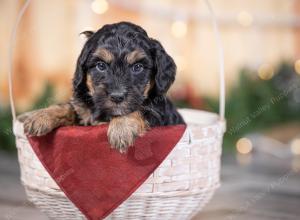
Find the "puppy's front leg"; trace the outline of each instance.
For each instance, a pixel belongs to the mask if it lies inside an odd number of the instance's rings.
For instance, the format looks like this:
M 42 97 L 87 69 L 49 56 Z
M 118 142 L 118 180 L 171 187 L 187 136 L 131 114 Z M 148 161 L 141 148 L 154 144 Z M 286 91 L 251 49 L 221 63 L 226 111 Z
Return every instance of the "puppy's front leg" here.
M 71 125 L 75 124 L 76 113 L 70 103 L 65 103 L 67 104 L 53 105 L 47 108 L 41 109 L 28 114 L 22 115 L 17 118 L 24 123 L 24 131 L 26 135 L 33 136 L 41 136 L 46 134 L 58 127 L 63 126 Z
M 118 150 L 122 153 L 128 152 L 127 151 L 128 147 L 132 145 L 133 145 L 134 141 L 136 137 L 140 136 L 147 130 L 148 126 L 146 122 L 143 118 L 140 112 L 136 111 L 127 115 L 113 118 L 110 122 L 109 124 L 108 131 L 108 140 L 112 147 Z

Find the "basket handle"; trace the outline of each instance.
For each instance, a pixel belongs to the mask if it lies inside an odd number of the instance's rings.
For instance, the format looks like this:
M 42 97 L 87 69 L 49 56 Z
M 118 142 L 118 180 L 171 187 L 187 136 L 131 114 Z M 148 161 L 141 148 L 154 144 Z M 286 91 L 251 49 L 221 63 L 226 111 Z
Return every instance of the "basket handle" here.
M 211 17 L 211 21 L 213 26 L 215 38 L 216 43 L 218 52 L 219 72 L 219 116 L 222 121 L 226 120 L 225 119 L 225 80 L 224 61 L 224 52 L 223 45 L 222 43 L 218 25 L 217 20 L 212 7 L 209 1 L 210 0 L 204 0 L 207 7 L 209 11 Z
M 209 1 L 210 0 L 204 0 L 210 14 L 214 31 L 216 44 L 217 44 L 218 51 L 219 67 L 219 88 L 220 86 L 219 95 L 219 115 L 221 120 L 224 120 L 225 110 L 225 88 L 224 65 L 224 56 L 223 47 L 217 22 L 213 9 Z M 26 1 L 22 7 L 17 17 L 17 19 L 12 32 L 10 43 L 9 52 L 9 66 L 8 77 L 9 93 L 9 97 L 13 122 L 17 121 L 16 120 L 16 113 L 14 100 L 13 93 L 13 81 L 12 77 L 13 67 L 13 53 L 16 39 L 16 35 L 19 24 L 25 12 L 31 1 L 32 0 L 26 0 Z
M 26 0 L 26 1 L 23 5 L 19 13 L 18 14 L 16 22 L 13 28 L 10 41 L 9 54 L 9 61 L 8 80 L 9 92 L 9 96 L 11 111 L 13 119 L 13 124 L 16 120 L 16 113 L 14 100 L 13 93 L 13 69 L 13 53 L 15 45 L 16 39 L 16 35 L 19 24 L 26 10 L 29 5 L 31 0 Z

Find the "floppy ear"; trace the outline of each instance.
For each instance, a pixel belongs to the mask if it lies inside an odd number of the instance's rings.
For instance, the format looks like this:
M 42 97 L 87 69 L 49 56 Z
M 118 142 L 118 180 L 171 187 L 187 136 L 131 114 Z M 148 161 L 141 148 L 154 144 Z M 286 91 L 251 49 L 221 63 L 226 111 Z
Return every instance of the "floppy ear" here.
M 92 98 L 89 93 L 89 90 L 87 84 L 87 71 L 85 68 L 85 63 L 91 50 L 91 48 L 89 45 L 85 44 L 84 48 L 83 48 L 79 57 L 77 61 L 75 73 L 73 79 L 73 96 L 78 99 L 84 103 L 88 106 L 92 106 Z
M 155 74 L 154 78 L 155 84 L 155 89 L 157 93 L 157 94 L 161 95 L 166 93 L 174 81 L 175 80 L 176 70 L 176 66 L 174 61 L 171 56 L 168 55 L 165 50 L 162 46 L 157 40 L 151 39 L 153 46 L 153 52 L 155 67 Z

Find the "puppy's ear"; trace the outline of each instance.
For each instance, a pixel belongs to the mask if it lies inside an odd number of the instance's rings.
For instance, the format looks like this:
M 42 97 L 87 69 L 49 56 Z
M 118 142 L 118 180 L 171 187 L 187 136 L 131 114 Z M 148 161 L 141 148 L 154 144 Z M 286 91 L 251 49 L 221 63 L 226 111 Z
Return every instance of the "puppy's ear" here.
M 79 34 L 80 35 L 86 36 L 84 37 L 87 39 L 89 39 L 93 34 L 94 36 L 94 31 L 84 31 Z
M 91 48 L 89 45 L 85 44 L 77 61 L 75 73 L 73 79 L 73 96 L 78 99 L 84 103 L 88 106 L 91 106 L 92 102 L 92 98 L 89 94 L 89 90 L 87 84 L 87 71 L 85 68 L 85 63 L 91 50 Z
M 155 77 L 154 75 L 155 87 L 154 85 L 157 94 L 161 95 L 166 93 L 174 81 L 175 80 L 176 70 L 176 66 L 174 61 L 171 56 L 168 55 L 165 50 L 162 46 L 157 40 L 151 39 L 153 46 L 152 45 L 154 59 L 155 67 Z

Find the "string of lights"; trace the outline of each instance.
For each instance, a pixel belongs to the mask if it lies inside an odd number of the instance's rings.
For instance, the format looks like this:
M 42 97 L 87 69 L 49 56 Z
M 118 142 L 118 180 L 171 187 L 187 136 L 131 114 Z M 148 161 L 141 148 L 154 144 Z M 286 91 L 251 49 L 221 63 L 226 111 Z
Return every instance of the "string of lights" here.
M 142 1 L 130 0 L 92 0 L 91 5 L 92 11 L 98 14 L 102 14 L 106 12 L 109 8 L 109 4 L 115 5 L 122 8 L 133 11 L 142 11 L 151 15 L 156 14 L 154 15 L 163 18 L 170 18 L 172 19 L 180 17 L 185 18 L 179 20 L 195 20 L 199 22 L 208 22 L 210 18 L 208 13 L 199 11 L 199 9 L 195 8 L 180 8 L 173 4 L 165 5 L 162 6 L 153 1 L 151 3 Z M 300 16 L 285 14 L 280 15 L 276 14 L 276 17 L 274 14 L 262 13 L 252 13 L 248 11 L 240 11 L 237 13 L 218 13 L 217 19 L 220 25 L 227 25 L 234 26 L 238 25 L 244 27 L 256 26 L 269 27 L 275 27 L 300 28 Z

